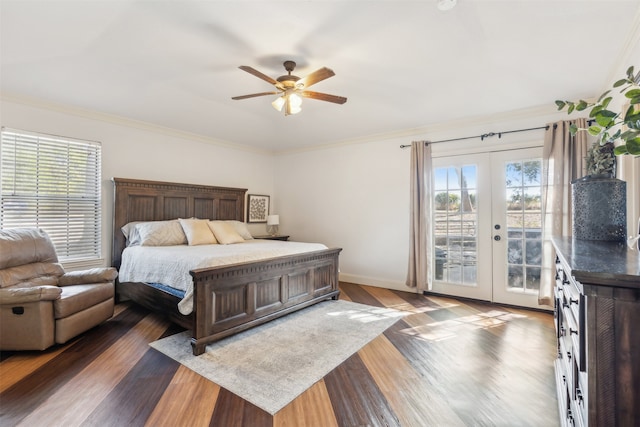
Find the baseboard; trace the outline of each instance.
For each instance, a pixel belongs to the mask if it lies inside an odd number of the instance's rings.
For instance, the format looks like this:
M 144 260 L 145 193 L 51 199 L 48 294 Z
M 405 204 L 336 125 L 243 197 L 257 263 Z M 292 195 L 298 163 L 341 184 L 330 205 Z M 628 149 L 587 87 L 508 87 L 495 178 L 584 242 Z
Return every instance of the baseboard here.
M 339 273 L 339 279 L 340 281 L 362 285 L 366 285 L 388 289 L 408 292 L 415 293 L 420 293 L 416 288 L 411 288 L 406 286 L 404 282 L 390 280 L 386 280 L 377 278 L 349 274 L 343 273 Z

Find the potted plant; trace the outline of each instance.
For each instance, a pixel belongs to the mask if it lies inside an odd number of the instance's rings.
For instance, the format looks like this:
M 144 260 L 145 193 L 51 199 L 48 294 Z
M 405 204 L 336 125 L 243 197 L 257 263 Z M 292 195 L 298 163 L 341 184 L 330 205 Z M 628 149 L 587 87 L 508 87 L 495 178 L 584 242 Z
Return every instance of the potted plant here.
M 583 111 L 590 108 L 589 117 L 595 122 L 587 128 L 579 128 L 575 125 L 570 126 L 570 132 L 574 135 L 579 131 L 586 131 L 590 134 L 597 137 L 600 144 L 615 143 L 618 139 L 621 143 L 614 148 L 614 155 L 623 155 L 630 154 L 636 156 L 640 155 L 640 70 L 634 75 L 634 65 L 626 70 L 626 77 L 615 82 L 612 89 L 608 90 L 601 95 L 595 103 L 590 103 L 584 100 L 575 101 L 557 100 L 555 102 L 559 110 L 567 109 L 568 114 L 578 111 Z M 624 113 L 612 111 L 608 107 L 613 98 L 610 94 L 612 90 L 622 87 L 620 91 L 629 101 L 629 106 Z
M 585 159 L 587 176 L 594 177 L 598 177 L 615 178 L 616 161 L 616 157 L 614 153 L 615 149 L 614 144 L 609 141 L 601 145 L 597 142 L 593 143 L 587 152 Z
M 630 102 L 625 111 L 615 112 L 608 108 L 612 100 L 611 90 L 604 92 L 594 104 L 580 99 L 578 102 L 557 100 L 556 104 L 559 110 L 567 109 L 568 114 L 589 109 L 589 128 L 579 128 L 574 124 L 569 127 L 572 135 L 584 130 L 598 139 L 588 151 L 586 158 L 587 176 L 576 180 L 572 184 L 573 224 L 573 236 L 578 239 L 591 240 L 626 241 L 626 182 L 615 179 L 616 155 L 640 155 L 640 71 L 635 75 L 633 65 L 627 69 L 626 77 L 615 82 L 612 89 L 621 88 L 620 92 Z

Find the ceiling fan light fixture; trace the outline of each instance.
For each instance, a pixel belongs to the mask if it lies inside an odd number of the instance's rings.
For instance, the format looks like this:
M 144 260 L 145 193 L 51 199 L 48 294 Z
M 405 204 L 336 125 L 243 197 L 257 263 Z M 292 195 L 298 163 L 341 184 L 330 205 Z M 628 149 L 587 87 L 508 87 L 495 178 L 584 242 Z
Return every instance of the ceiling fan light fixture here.
M 282 109 L 286 101 L 285 98 L 285 96 L 284 95 L 277 98 L 272 102 L 272 106 L 278 111 L 282 111 Z
M 297 114 L 301 112 L 301 108 L 302 100 L 300 96 L 294 93 L 286 93 L 285 112 L 285 116 L 288 115 Z
M 284 65 L 288 74 L 281 76 L 276 79 L 272 78 L 249 66 L 239 66 L 240 69 L 261 79 L 273 85 L 277 91 L 263 92 L 246 95 L 231 97 L 236 100 L 272 95 L 278 95 L 278 98 L 272 101 L 272 106 L 277 110 L 281 112 L 284 106 L 284 116 L 301 112 L 302 97 L 340 104 L 344 104 L 348 99 L 344 97 L 306 90 L 311 86 L 335 75 L 332 69 L 324 67 L 317 70 L 302 79 L 301 78 L 291 74 L 296 65 L 294 61 L 285 61 Z
M 293 108 L 300 108 L 302 103 L 302 99 L 299 95 L 295 93 L 288 94 L 288 98 L 290 103 Z

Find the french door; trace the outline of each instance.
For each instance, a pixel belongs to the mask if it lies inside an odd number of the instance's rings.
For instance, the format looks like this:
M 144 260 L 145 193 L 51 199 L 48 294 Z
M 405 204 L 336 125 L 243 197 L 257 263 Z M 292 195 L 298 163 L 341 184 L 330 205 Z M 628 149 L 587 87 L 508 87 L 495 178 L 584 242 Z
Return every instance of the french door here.
M 432 252 L 434 257 L 434 292 L 439 293 L 521 306 L 539 308 L 537 301 L 541 270 L 542 252 L 541 207 L 541 148 L 524 149 L 450 157 L 433 158 L 434 178 L 434 212 L 433 221 L 434 247 Z

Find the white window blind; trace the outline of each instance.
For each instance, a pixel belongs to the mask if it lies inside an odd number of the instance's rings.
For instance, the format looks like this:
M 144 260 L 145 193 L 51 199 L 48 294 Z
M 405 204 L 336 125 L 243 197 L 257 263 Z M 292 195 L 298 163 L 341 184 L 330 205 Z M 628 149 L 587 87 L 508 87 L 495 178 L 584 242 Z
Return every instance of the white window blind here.
M 55 136 L 2 128 L 0 148 L 0 228 L 37 227 L 46 231 L 53 240 L 60 262 L 101 258 L 101 147 L 99 143 Z

